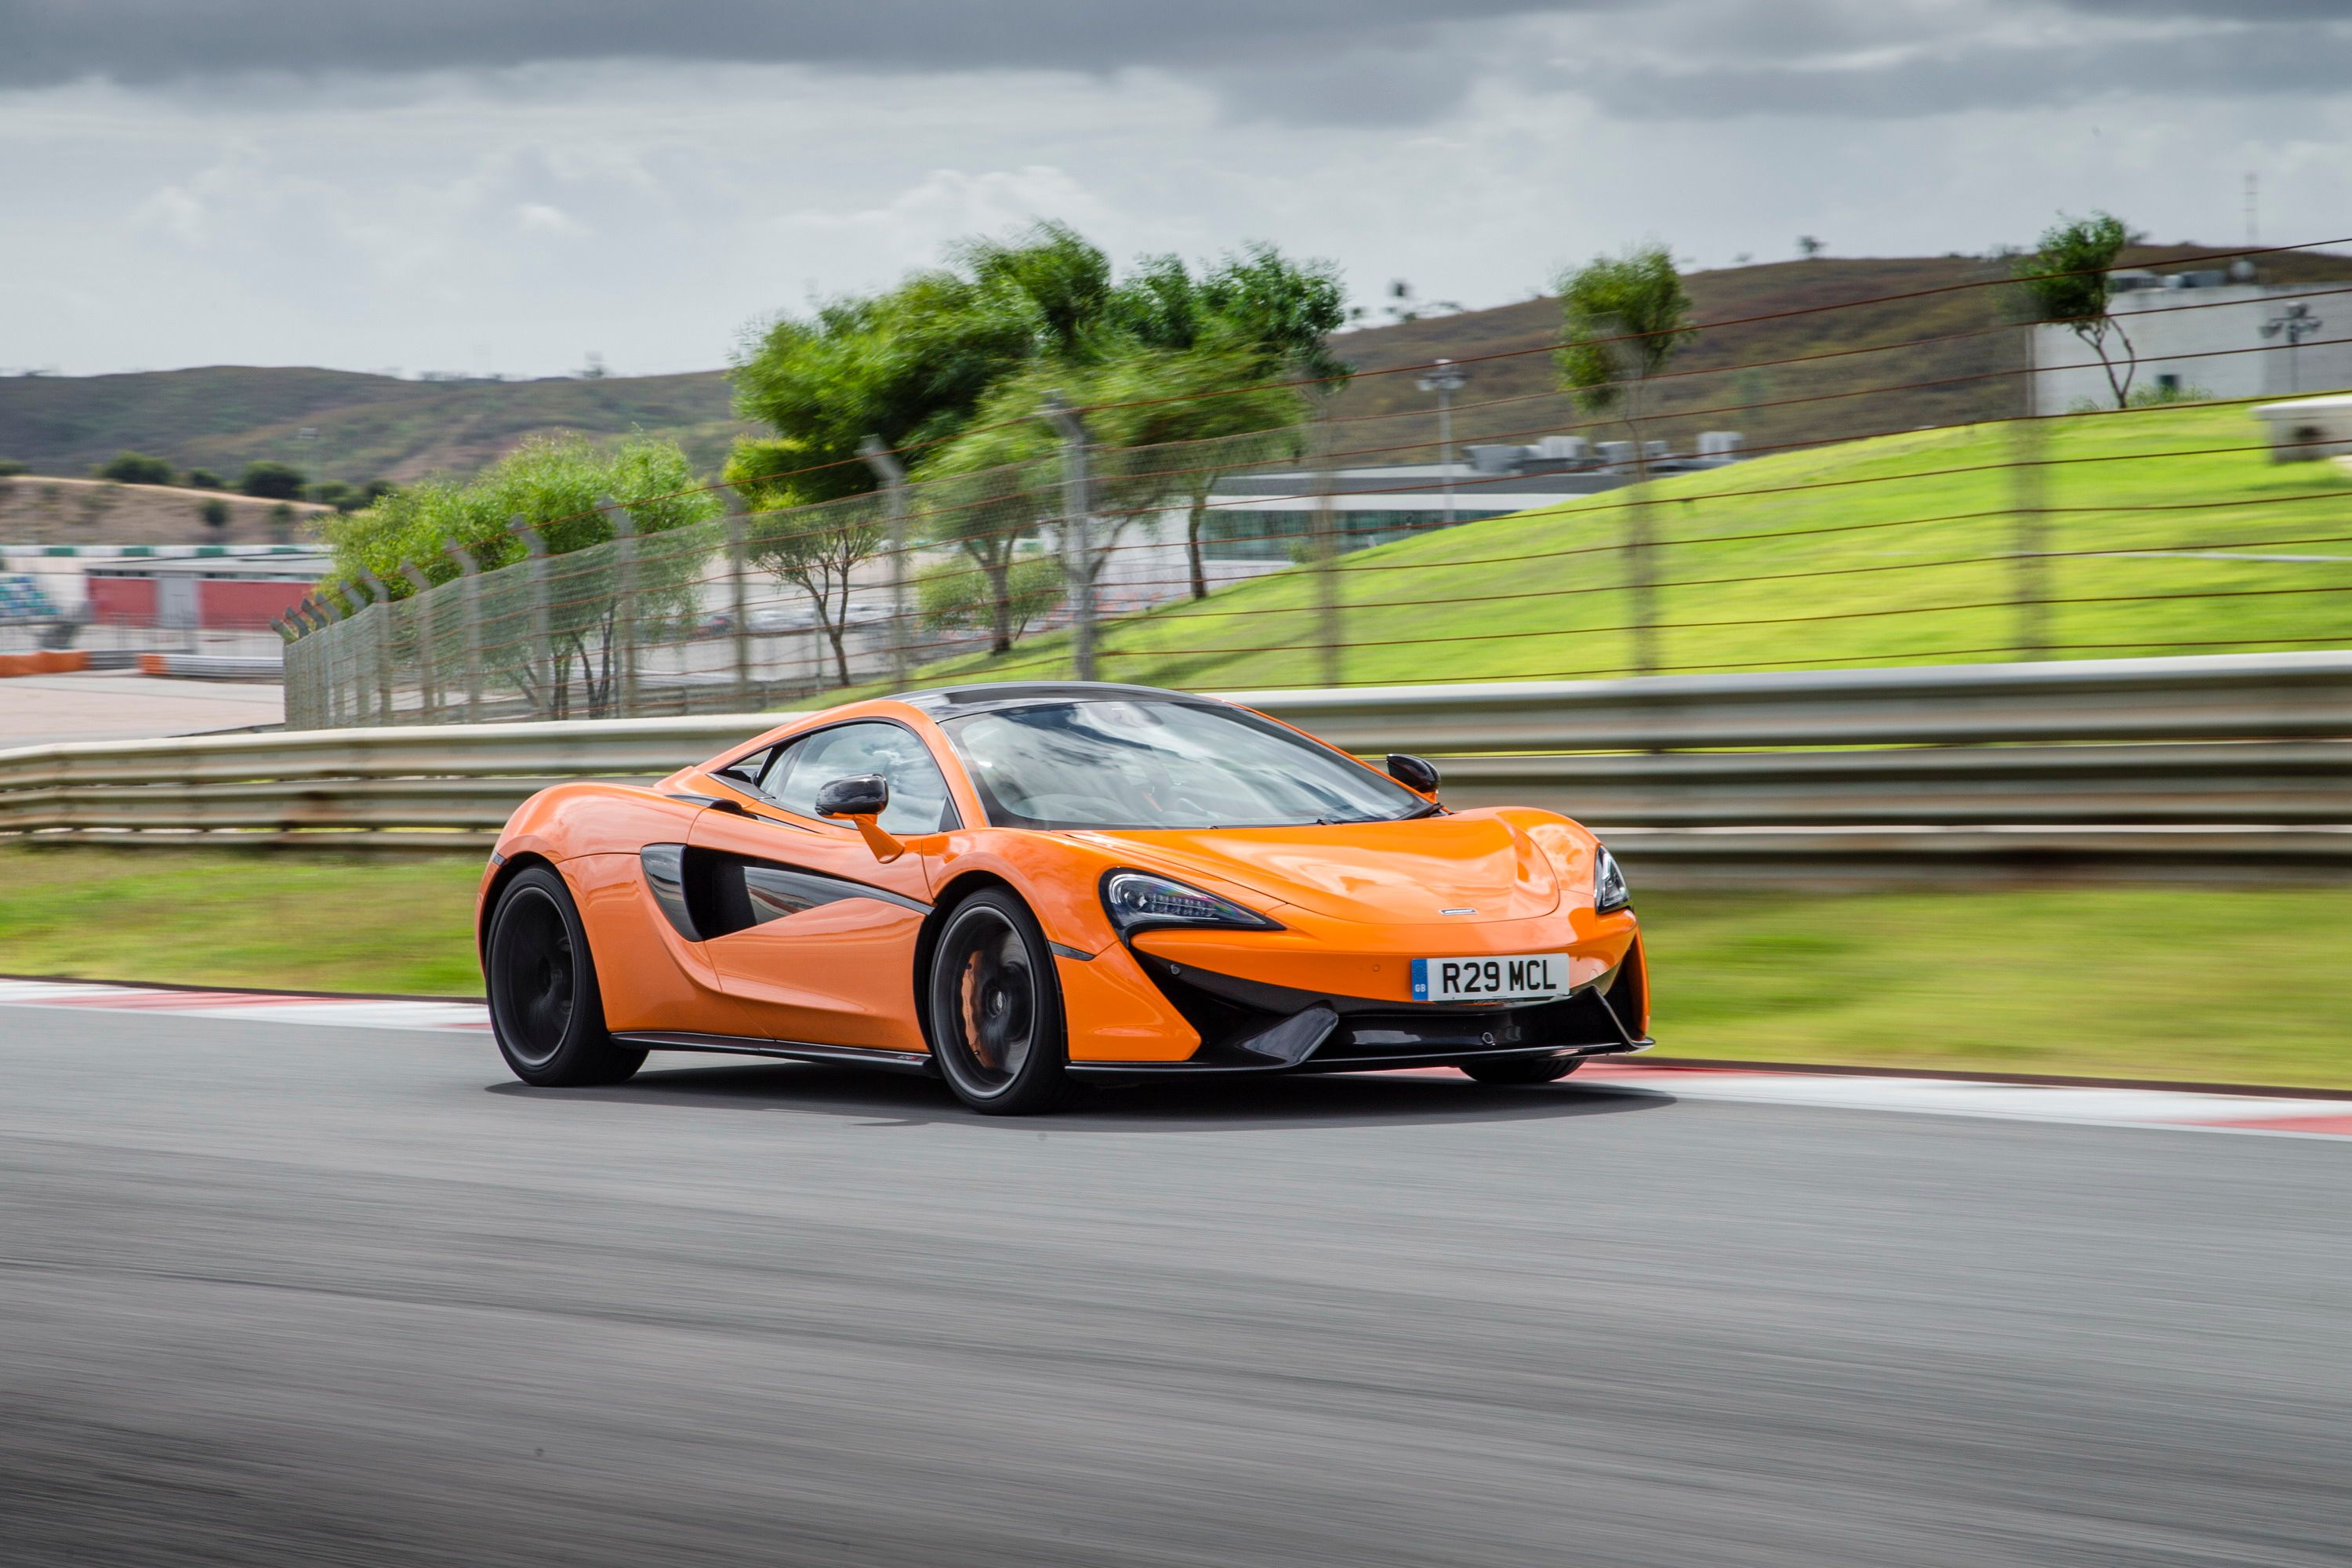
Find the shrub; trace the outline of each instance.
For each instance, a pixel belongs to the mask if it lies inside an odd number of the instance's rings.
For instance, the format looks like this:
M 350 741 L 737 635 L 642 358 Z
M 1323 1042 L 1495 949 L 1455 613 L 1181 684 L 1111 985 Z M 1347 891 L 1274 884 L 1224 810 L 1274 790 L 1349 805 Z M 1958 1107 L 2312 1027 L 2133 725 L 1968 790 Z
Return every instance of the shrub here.
M 163 459 L 125 450 L 96 471 L 97 477 L 120 483 L 157 486 L 172 484 L 174 475 L 171 464 Z
M 231 518 L 230 507 L 224 499 L 214 497 L 204 500 L 197 508 L 199 517 L 206 526 L 215 531 L 224 531 L 228 527 Z
M 301 500 L 308 481 L 300 470 L 284 463 L 264 460 L 248 464 L 240 480 L 239 489 L 247 495 L 262 499 L 288 501 Z
M 215 472 L 204 468 L 194 468 L 187 471 L 183 482 L 188 488 L 219 490 L 227 488 L 225 479 Z
M 982 571 L 964 561 L 926 569 L 917 579 L 919 618 L 926 626 L 937 629 L 987 630 L 993 625 L 989 578 Z M 1007 605 L 1010 635 L 1015 637 L 1062 602 L 1066 586 L 1061 563 L 1051 557 L 1034 556 L 1015 562 L 1007 575 Z

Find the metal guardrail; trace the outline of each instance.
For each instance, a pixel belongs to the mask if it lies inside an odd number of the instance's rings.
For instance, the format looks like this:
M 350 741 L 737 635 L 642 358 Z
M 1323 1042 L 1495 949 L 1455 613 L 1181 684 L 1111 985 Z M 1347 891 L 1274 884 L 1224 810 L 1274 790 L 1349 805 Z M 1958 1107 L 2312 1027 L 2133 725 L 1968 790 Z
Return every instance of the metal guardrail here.
M 1668 880 L 1813 874 L 2005 875 L 2048 867 L 2286 876 L 2352 873 L 2352 654 L 2325 653 L 1617 680 L 1238 693 L 1234 697 L 1367 754 L 1415 750 L 1440 758 L 1455 804 L 1520 802 L 1563 809 L 1605 832 L 1623 858 Z M 700 760 L 778 721 L 774 713 L 588 721 L 398 727 L 44 746 L 0 753 L 0 832 L 44 839 L 166 840 L 404 849 L 486 846 L 517 804 L 550 781 L 569 777 L 650 778 Z

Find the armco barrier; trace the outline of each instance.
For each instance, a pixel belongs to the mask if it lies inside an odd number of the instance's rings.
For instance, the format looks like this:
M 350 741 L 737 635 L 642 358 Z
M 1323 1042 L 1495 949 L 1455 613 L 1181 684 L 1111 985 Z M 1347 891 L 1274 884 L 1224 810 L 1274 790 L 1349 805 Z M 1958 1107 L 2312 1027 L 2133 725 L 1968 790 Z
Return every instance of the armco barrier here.
M 1448 801 L 1467 805 L 1516 801 L 1563 809 L 1596 826 L 1653 881 L 1821 875 L 2005 876 L 2042 869 L 2289 877 L 2352 874 L 2352 653 L 1832 671 L 1813 674 L 1237 693 L 1240 700 L 1366 753 L 1420 751 L 1441 760 Z M 521 798 L 560 777 L 656 777 L 771 726 L 777 714 L 362 729 L 48 746 L 0 753 L 0 832 L 44 839 L 290 844 L 397 849 L 486 845 Z

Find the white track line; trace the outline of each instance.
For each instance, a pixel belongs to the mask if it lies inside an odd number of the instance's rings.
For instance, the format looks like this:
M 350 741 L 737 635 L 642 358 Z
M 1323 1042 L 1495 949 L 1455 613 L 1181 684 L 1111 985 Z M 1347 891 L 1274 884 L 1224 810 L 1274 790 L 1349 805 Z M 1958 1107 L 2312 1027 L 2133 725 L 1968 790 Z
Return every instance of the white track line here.
M 2352 1101 L 2282 1094 L 2259 1097 L 2162 1089 L 1986 1083 L 1964 1079 L 1853 1076 L 1594 1063 L 1577 1075 L 1576 1086 L 1665 1091 L 1679 1099 L 2031 1121 L 2080 1125 L 2157 1127 L 2352 1140 Z M 78 982 L 0 979 L 0 1005 L 97 1009 L 331 1026 L 486 1032 L 489 1025 L 483 1004 L 168 989 Z

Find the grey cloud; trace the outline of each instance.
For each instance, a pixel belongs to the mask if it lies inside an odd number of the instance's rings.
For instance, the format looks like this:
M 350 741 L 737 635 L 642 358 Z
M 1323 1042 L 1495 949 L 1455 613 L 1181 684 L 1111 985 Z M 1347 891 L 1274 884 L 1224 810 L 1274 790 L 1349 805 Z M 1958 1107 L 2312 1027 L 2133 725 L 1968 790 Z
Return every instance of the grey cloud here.
M 1635 65 L 1584 75 L 1580 85 L 1607 109 L 1633 119 L 1718 119 L 1749 115 L 1826 115 L 1893 120 L 1979 109 L 2011 110 L 2065 106 L 2118 94 L 2197 98 L 2252 95 L 2342 95 L 2352 82 L 2352 29 L 2232 28 L 2186 36 L 2062 40 L 2037 47 L 1959 44 L 1925 50 L 1864 68 L 1814 63 L 1706 65 L 1681 69 Z
M 541 0 L 0 0 L 0 86 L 31 86 L 96 77 L 133 84 L 164 83 L 247 71 L 396 73 L 596 58 L 836 65 L 883 70 L 1039 68 L 1102 71 L 1137 66 L 1206 69 L 1344 58 L 1361 45 L 1407 48 L 1445 26 L 1611 4 L 1611 0 L 605 0 L 560 5 Z

